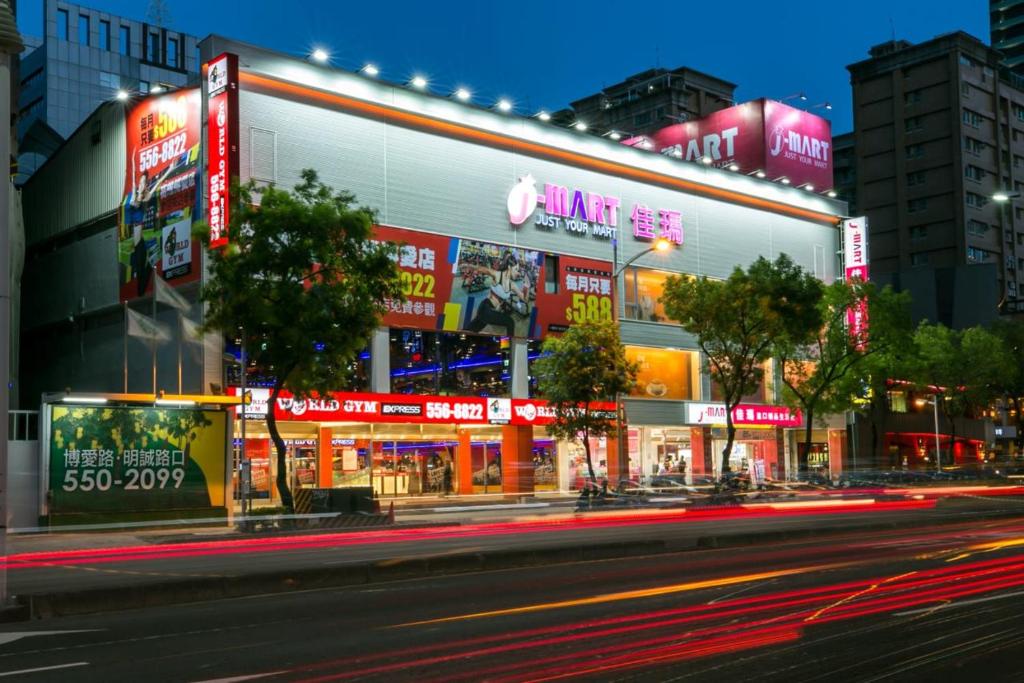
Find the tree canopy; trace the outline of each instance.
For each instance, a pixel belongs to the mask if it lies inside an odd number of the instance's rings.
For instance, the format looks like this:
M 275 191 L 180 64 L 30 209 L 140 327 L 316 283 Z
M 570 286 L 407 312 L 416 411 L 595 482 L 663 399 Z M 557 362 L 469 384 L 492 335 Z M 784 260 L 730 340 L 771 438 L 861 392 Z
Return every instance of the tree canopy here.
M 372 241 L 374 215 L 371 209 L 355 206 L 355 196 L 325 186 L 309 168 L 292 191 L 249 184 L 234 188 L 240 204 L 232 213 L 228 246 L 210 252 L 211 276 L 201 295 L 208 306 L 204 328 L 244 339 L 249 359 L 274 380 L 267 423 L 277 451 L 277 489 L 286 508 L 293 505 L 286 477 L 285 450 L 272 410 L 283 388 L 300 398 L 328 394 L 343 387 L 348 366 L 366 346 L 370 335 L 380 323 L 385 298 L 402 299 L 398 270 L 394 260 L 397 246 Z M 208 245 L 210 231 L 199 225 L 197 232 Z
M 628 393 L 635 383 L 637 366 L 628 360 L 620 340 L 617 323 L 609 321 L 575 324 L 560 337 L 550 337 L 544 342 L 542 356 L 536 361 L 535 368 L 540 391 L 554 413 L 554 422 L 548 426 L 548 432 L 557 438 L 581 441 L 586 455 L 590 479 L 596 483 L 589 440 L 616 434 L 615 412 L 594 407 L 595 403 L 614 401 L 619 395 Z
M 775 345 L 783 343 L 798 345 L 807 343 L 823 323 L 819 303 L 822 296 L 821 283 L 782 253 L 774 262 L 760 257 L 746 269 L 737 266 L 726 280 L 714 280 L 704 277 L 671 276 L 667 281 L 662 299 L 668 315 L 696 337 L 712 379 L 721 387 L 726 408 L 727 440 L 722 453 L 721 473 L 727 474 L 736 430 L 731 414 L 744 396 L 756 390 L 763 379 L 763 365 L 772 355 Z

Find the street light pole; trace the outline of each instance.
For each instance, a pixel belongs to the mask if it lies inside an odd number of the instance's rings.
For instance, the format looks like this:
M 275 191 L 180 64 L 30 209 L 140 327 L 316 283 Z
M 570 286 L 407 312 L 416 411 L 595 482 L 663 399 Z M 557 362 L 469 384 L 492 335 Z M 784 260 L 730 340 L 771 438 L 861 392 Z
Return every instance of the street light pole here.
M 941 472 L 941 457 L 939 432 L 938 409 L 938 394 L 934 394 L 932 402 L 933 406 L 936 453 L 936 460 L 937 472 Z
M 617 237 L 612 237 L 613 257 L 612 284 L 611 292 L 612 320 L 618 326 L 619 321 L 618 308 L 618 286 L 619 278 L 623 271 L 640 258 L 645 255 L 655 251 L 664 252 L 671 248 L 672 244 L 667 239 L 659 238 L 651 246 L 628 259 L 620 268 L 618 264 L 618 250 Z M 617 453 L 620 463 L 624 457 L 628 474 L 628 442 L 624 437 L 624 405 L 621 394 L 617 392 L 614 397 L 615 409 Z

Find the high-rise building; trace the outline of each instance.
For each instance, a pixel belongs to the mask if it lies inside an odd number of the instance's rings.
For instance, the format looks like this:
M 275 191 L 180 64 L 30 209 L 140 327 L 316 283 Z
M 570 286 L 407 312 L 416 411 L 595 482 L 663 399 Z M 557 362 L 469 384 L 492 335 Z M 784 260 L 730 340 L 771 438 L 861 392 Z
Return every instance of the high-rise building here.
M 1024 71 L 1024 0 L 990 0 L 989 4 L 991 45 L 1002 52 L 1004 56 L 1004 64 L 1011 69 L 1019 72 Z
M 1024 284 L 1024 204 L 1017 196 L 1002 204 L 992 200 L 1000 191 L 1012 194 L 1024 191 L 1024 88 L 1013 74 L 999 68 L 1003 55 L 967 33 L 955 32 L 915 45 L 905 41 L 892 41 L 871 48 L 868 59 L 848 66 L 853 90 L 854 143 L 852 172 L 837 163 L 839 171 L 855 177 L 853 196 L 858 212 L 869 218 L 872 278 L 912 293 L 914 316 L 960 328 L 993 320 L 1000 313 L 1016 312 Z
M 571 108 L 558 112 L 556 117 L 566 124 L 576 120 L 585 122 L 590 129 L 598 133 L 614 131 L 635 135 L 650 133 L 675 123 L 701 117 L 733 105 L 735 84 L 683 66 L 675 69 L 655 68 L 634 75 L 617 84 L 604 88 L 599 92 L 571 102 Z
M 112 100 L 121 90 L 131 96 L 147 93 L 154 89 L 179 87 L 198 78 L 197 41 L 195 37 L 160 26 L 133 20 L 59 0 L 44 0 L 44 35 L 38 47 L 22 57 L 20 68 L 20 91 L 18 99 L 19 182 L 23 182 L 102 102 Z

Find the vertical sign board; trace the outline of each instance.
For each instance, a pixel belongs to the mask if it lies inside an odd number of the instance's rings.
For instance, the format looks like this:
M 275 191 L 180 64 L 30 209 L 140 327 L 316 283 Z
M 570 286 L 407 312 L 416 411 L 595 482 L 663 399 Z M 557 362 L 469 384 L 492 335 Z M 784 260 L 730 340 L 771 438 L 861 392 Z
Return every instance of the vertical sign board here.
M 226 475 L 228 419 L 225 411 L 150 407 L 118 407 L 48 404 L 44 407 L 48 421 L 48 489 L 46 497 L 50 514 L 82 515 L 90 513 L 130 514 L 144 512 L 174 510 L 205 510 L 215 514 L 227 505 Z
M 843 220 L 844 254 L 844 269 L 846 282 L 856 278 L 864 282 L 869 282 L 868 262 L 868 226 L 866 216 Z M 867 300 L 861 299 L 847 311 L 847 323 L 850 334 L 860 349 L 864 347 L 868 323 Z
M 154 272 L 175 286 L 199 279 L 198 246 L 191 239 L 192 224 L 199 208 L 200 148 L 201 130 L 200 117 L 201 97 L 198 87 L 142 99 L 126 115 L 126 170 L 119 219 L 118 260 L 121 302 L 144 296 L 150 291 Z
M 230 186 L 233 177 L 237 177 L 239 172 L 238 115 L 238 61 L 236 55 L 224 53 L 206 64 L 207 131 L 207 220 L 210 227 L 210 247 L 216 248 L 226 245 L 229 239 L 228 230 L 231 209 Z

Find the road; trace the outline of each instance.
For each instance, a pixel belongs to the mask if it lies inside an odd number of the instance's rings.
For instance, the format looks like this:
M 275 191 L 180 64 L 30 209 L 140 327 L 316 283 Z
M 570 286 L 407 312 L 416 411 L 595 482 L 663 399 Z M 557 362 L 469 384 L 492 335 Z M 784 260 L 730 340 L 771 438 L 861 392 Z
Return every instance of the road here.
M 1024 519 L 937 525 L 870 533 L 839 533 L 820 538 L 733 549 L 708 550 L 412 580 L 376 585 L 272 595 L 7 625 L 0 629 L 0 677 L 36 681 L 396 681 L 549 681 L 553 680 L 650 681 L 1018 681 L 1024 679 L 1024 613 Z

